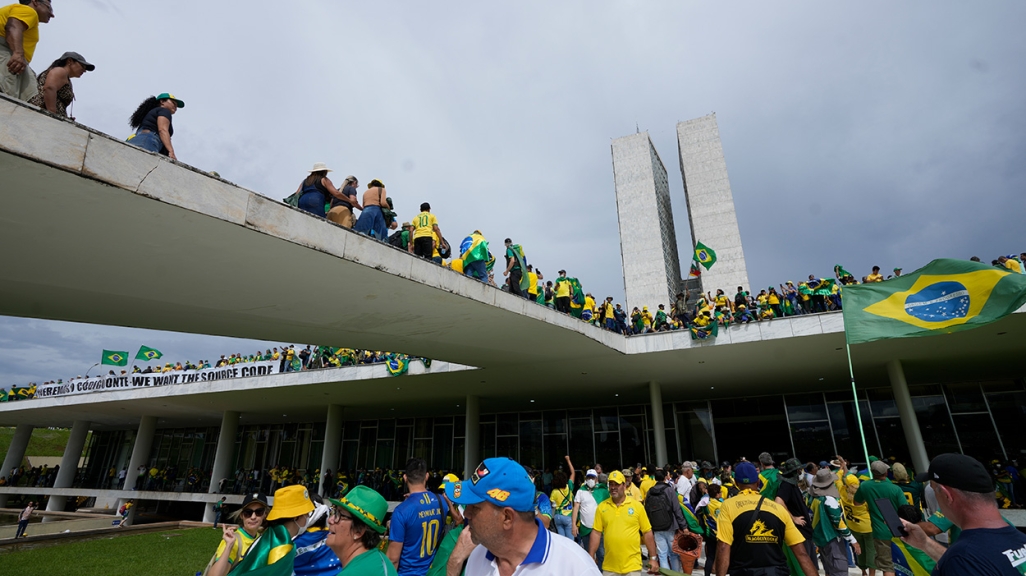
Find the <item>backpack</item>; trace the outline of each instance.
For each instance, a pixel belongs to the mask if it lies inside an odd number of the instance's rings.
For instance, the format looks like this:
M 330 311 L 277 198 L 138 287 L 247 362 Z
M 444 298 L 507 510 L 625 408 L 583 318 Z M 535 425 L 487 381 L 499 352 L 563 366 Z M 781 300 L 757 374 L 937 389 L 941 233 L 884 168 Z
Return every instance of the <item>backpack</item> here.
M 649 491 L 645 499 L 644 508 L 654 531 L 665 531 L 670 529 L 673 524 L 673 515 L 671 510 L 669 501 L 664 492 L 669 488 L 664 484 L 656 484 Z
M 403 248 L 402 243 L 402 235 L 403 231 L 399 230 L 388 237 L 388 244 L 395 247 L 399 248 Z

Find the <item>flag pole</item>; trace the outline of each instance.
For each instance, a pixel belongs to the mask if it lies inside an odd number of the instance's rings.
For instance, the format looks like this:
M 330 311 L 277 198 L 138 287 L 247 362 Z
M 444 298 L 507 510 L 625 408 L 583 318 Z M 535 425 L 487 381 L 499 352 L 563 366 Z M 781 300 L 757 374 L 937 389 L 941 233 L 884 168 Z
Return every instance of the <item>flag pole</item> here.
M 847 338 L 847 333 L 845 330 L 846 349 L 853 396 L 855 408 L 855 412 L 858 423 L 859 430 L 864 456 L 866 459 L 867 470 L 869 466 L 869 454 L 867 446 L 865 433 L 861 417 L 861 413 L 854 375 L 850 349 L 850 345 Z

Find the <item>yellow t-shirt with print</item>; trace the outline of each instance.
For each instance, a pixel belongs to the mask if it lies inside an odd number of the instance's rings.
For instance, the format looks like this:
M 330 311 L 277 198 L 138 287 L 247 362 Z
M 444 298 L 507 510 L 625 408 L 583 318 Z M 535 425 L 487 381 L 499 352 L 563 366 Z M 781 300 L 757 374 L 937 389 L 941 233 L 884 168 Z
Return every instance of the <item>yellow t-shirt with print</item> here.
M 233 544 L 232 548 L 229 552 L 228 560 L 230 565 L 234 565 L 240 558 L 244 556 L 257 537 L 251 536 L 242 528 L 236 529 L 236 544 Z M 225 551 L 226 543 L 222 539 L 214 557 L 215 561 L 221 558 Z
M 856 504 L 844 485 L 842 485 L 839 489 L 841 503 L 845 518 L 846 524 L 851 531 L 865 534 L 872 533 L 872 525 L 867 503 Z M 858 486 L 859 482 L 856 476 L 850 474 L 844 478 L 843 483 L 846 485 Z
M 595 302 L 592 297 L 586 296 L 584 306 L 584 310 L 595 312 Z
M 414 239 L 433 236 L 433 228 L 438 224 L 437 219 L 434 215 L 429 212 L 422 212 L 416 216 L 412 222 L 415 228 L 413 236 Z
M 725 307 L 730 307 L 730 300 L 724 295 L 717 295 L 714 300 L 716 308 Z
M 7 23 L 10 18 L 14 18 L 24 23 L 28 27 L 23 31 L 22 42 L 26 62 L 31 62 L 39 39 L 39 16 L 36 10 L 27 5 L 17 4 L 0 7 L 0 37 L 5 38 L 4 42 L 5 46 L 7 45 L 5 32 Z
M 642 567 L 640 544 L 641 535 L 652 530 L 651 525 L 643 505 L 629 496 L 625 496 L 624 500 L 618 507 L 611 498 L 599 504 L 595 513 L 594 530 L 602 533 L 605 550 L 605 556 L 601 570 L 621 574 L 640 571 Z

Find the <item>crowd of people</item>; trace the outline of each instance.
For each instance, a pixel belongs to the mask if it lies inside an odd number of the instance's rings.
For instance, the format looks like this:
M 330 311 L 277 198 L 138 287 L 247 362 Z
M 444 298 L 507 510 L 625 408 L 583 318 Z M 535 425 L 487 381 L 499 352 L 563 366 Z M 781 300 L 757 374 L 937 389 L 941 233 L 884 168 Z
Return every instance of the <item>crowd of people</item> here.
M 276 347 L 248 355 L 237 353 L 222 355 L 214 362 L 208 360 L 168 362 L 133 366 L 130 370 L 108 370 L 107 377 L 124 377 L 133 374 L 159 374 L 191 371 L 259 362 L 278 362 L 278 372 L 282 373 L 289 372 L 373 364 L 387 363 L 398 357 L 409 361 L 409 356 L 399 353 L 361 349 L 306 345 L 297 349 L 295 345 L 282 345 L 280 349 Z M 32 382 L 19 386 L 11 386 L 10 391 L 0 386 L 0 402 L 34 399 L 40 386 Z M 62 379 L 43 382 L 42 386 L 61 385 L 66 382 Z M 68 384 L 88 378 L 88 372 L 86 376 L 79 375 L 69 379 Z M 431 362 L 424 358 L 417 358 L 429 366 Z

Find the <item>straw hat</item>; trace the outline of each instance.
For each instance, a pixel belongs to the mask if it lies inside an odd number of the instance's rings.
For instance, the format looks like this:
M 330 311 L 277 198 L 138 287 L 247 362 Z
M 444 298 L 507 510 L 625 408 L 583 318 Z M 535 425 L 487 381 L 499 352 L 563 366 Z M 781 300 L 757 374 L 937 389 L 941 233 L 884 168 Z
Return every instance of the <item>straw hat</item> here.
M 333 171 L 327 167 L 325 163 L 321 162 L 318 162 L 313 165 L 313 168 L 309 172 L 311 173 L 323 171 L 328 172 Z

